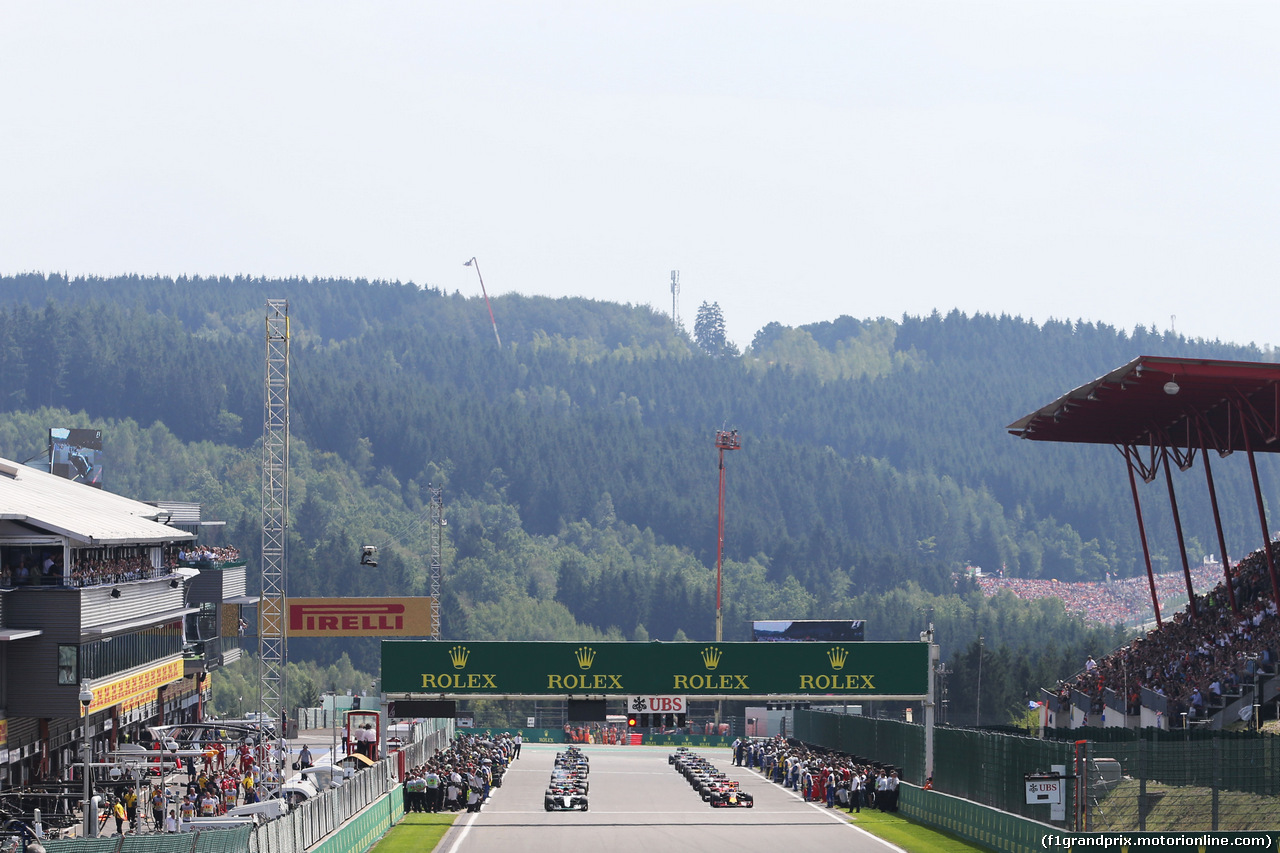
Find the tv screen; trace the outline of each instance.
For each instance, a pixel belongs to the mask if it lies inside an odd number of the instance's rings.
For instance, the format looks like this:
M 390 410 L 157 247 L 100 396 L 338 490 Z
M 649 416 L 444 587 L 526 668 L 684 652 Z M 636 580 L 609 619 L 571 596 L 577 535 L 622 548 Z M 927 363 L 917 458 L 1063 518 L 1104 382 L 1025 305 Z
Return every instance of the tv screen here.
M 770 642 L 785 641 L 855 642 L 863 641 L 865 634 L 865 620 L 766 620 L 753 622 L 753 640 Z
M 51 473 L 99 488 L 103 487 L 102 478 L 103 446 L 101 430 L 52 428 L 50 432 L 50 447 Z

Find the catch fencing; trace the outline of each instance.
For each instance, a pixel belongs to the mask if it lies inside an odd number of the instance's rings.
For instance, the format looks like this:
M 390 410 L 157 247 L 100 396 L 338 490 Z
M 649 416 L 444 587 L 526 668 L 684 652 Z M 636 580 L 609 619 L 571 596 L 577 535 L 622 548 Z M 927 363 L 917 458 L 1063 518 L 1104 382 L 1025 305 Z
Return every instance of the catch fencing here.
M 935 729 L 934 789 L 1036 821 L 1049 821 L 1049 806 L 1026 803 L 1025 774 L 1047 773 L 1055 765 L 1064 766 L 1072 777 L 1064 787 L 1067 825 L 1073 827 L 1078 813 L 1079 828 L 1094 831 L 1246 831 L 1280 827 L 1280 737 L 1252 732 L 1190 731 L 1165 732 L 1156 728 L 1047 730 L 1043 739 L 1009 733 L 940 727 Z M 918 785 L 923 783 L 923 727 L 917 724 L 816 711 L 796 711 L 796 737 L 805 743 L 827 747 L 873 762 L 898 768 L 903 779 Z

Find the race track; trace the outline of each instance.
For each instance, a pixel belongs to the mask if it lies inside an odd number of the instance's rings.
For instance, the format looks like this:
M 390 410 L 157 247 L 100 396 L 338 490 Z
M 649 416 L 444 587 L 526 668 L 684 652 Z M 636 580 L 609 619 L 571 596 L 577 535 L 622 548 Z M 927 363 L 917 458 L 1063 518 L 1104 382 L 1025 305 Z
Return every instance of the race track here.
M 807 804 L 782 787 L 763 781 L 757 774 L 732 765 L 729 749 L 697 749 L 755 796 L 755 808 L 711 809 L 668 762 L 669 749 L 650 747 L 584 746 L 591 762 L 589 812 L 545 812 L 542 798 L 553 764 L 556 746 L 524 745 L 521 758 L 507 771 L 504 781 L 478 815 L 463 813 L 437 849 L 438 853 L 565 853 L 569 851 L 608 851 L 612 853 L 657 853 L 661 851 L 696 851 L 700 853 L 784 853 L 794 850 L 852 851 L 856 853 L 902 853 L 898 849 L 848 824 L 846 813 Z

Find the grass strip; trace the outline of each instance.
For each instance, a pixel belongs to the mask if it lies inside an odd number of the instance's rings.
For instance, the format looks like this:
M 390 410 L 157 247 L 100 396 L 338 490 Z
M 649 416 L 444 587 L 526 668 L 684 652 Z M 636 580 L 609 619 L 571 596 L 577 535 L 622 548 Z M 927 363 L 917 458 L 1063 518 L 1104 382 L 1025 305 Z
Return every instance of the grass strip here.
M 433 850 L 461 813 L 443 812 L 445 813 L 409 813 L 372 848 L 371 853 L 420 853 Z
M 861 812 L 847 816 L 855 825 L 911 853 L 989 853 L 987 848 L 970 843 L 948 833 L 930 828 L 913 822 L 898 813 L 890 813 L 864 808 Z

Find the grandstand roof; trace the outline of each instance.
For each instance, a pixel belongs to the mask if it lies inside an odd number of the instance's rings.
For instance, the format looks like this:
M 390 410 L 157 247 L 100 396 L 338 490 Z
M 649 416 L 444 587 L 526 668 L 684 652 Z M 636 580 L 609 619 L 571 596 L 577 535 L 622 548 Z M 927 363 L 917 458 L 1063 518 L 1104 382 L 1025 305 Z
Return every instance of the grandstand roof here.
M 1034 440 L 1125 445 L 1149 445 L 1186 448 L 1199 446 L 1201 431 L 1207 446 L 1220 451 L 1244 450 L 1246 430 L 1250 447 L 1256 451 L 1280 452 L 1277 430 L 1280 423 L 1280 364 L 1148 356 L 1141 356 L 1103 376 L 1073 390 L 1008 426 L 1010 434 Z
M 194 535 L 158 522 L 157 518 L 166 514 L 165 510 L 14 462 L 0 457 L 0 521 L 22 523 L 37 529 L 92 545 L 153 544 L 191 539 Z

